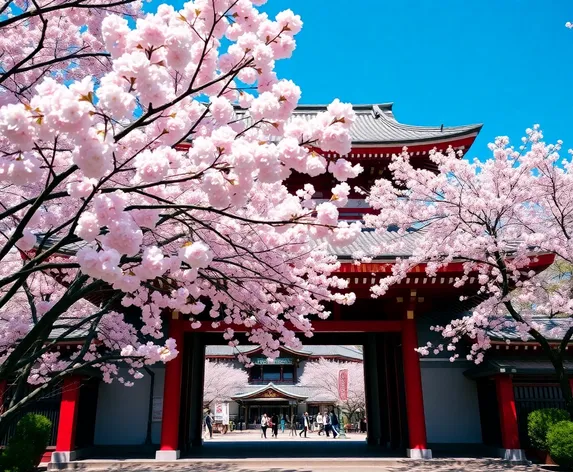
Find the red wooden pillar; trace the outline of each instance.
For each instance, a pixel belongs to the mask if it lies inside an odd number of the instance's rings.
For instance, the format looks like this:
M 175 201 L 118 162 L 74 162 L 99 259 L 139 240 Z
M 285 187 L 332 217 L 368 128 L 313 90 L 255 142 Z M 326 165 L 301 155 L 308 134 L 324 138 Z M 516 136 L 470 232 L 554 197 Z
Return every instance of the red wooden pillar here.
M 75 436 L 80 393 L 81 379 L 79 376 L 69 376 L 64 379 L 62 389 L 59 418 L 56 443 L 56 449 L 52 456 L 52 463 L 68 462 L 76 458 L 75 450 Z
M 402 328 L 402 351 L 404 370 L 405 391 L 407 415 L 409 438 L 409 443 L 408 456 L 414 458 L 431 458 L 431 451 L 427 447 L 426 429 L 421 375 L 419 354 L 415 350 L 418 346 L 416 326 L 414 315 L 414 310 L 408 310 L 406 318 L 403 323 Z
M 502 445 L 502 455 L 505 459 L 512 460 L 524 460 L 523 452 L 520 448 L 519 434 L 517 416 L 512 379 L 509 375 L 498 375 L 495 379 L 499 413 Z
M 184 334 L 182 324 L 178 314 L 174 313 L 169 323 L 169 337 L 173 338 L 176 342 L 177 349 L 179 353 L 175 359 L 167 362 L 165 372 L 161 434 L 160 450 L 156 452 L 156 459 L 161 460 L 171 460 L 178 459 L 180 454 L 179 447 L 179 424 L 181 397 L 183 344 Z

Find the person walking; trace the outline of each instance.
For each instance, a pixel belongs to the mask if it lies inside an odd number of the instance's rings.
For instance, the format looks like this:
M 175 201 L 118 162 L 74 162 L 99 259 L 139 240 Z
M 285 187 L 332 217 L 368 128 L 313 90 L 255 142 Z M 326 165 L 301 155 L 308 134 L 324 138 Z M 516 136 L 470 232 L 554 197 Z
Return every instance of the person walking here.
M 324 428 L 323 417 L 322 413 L 319 411 L 316 417 L 316 421 L 318 429 L 318 436 L 320 436 L 323 431 L 324 433 Z
M 286 418 L 285 415 L 283 415 L 280 421 L 281 432 L 284 433 L 285 431 L 286 422 Z
M 274 438 L 278 438 L 279 419 L 277 414 L 275 412 L 272 417 L 272 426 L 273 436 Z
M 330 437 L 331 425 L 331 418 L 328 411 L 326 410 L 325 409 L 323 416 L 323 420 L 324 430 L 326 434 L 327 437 Z
M 303 432 L 304 433 L 304 437 L 307 438 L 307 433 L 309 426 L 309 421 L 308 412 L 305 412 L 302 418 L 302 428 L 299 434 L 299 437 L 302 437 Z
M 209 434 L 209 438 L 212 439 L 213 437 L 213 420 L 210 409 L 208 409 L 205 416 L 204 421 L 204 425 L 205 425 L 207 429 Z
M 339 421 L 334 409 L 332 409 L 330 414 L 331 424 L 334 440 L 339 434 Z
M 295 420 L 295 415 L 290 415 L 290 421 L 289 419 L 290 429 L 290 436 L 296 436 L 297 434 L 297 426 Z
M 267 438 L 266 433 L 268 426 L 269 419 L 266 413 L 264 413 L 261 419 L 261 438 Z

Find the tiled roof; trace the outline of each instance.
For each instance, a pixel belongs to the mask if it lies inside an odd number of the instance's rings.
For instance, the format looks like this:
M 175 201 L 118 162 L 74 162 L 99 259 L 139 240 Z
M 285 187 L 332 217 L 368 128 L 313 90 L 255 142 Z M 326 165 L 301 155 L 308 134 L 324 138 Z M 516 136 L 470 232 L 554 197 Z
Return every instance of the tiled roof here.
M 564 319 L 554 318 L 550 319 L 546 318 L 536 318 L 534 322 L 535 323 L 535 327 L 543 336 L 552 341 L 557 341 L 562 339 L 564 333 L 569 327 L 573 325 L 573 320 L 570 318 L 562 318 Z M 503 326 L 499 328 L 487 331 L 491 339 L 504 341 L 534 341 L 533 337 L 529 334 L 524 340 L 513 324 L 513 320 L 509 319 L 510 326 Z
M 474 366 L 463 373 L 470 378 L 476 378 L 485 377 L 498 374 L 546 375 L 555 375 L 555 369 L 549 360 L 541 360 L 515 359 L 510 358 L 506 359 L 491 359 L 481 364 Z M 573 362 L 565 360 L 564 365 L 566 372 L 573 373 Z
M 417 126 L 400 123 L 395 119 L 392 109 L 393 103 L 383 104 L 353 105 L 356 115 L 356 119 L 350 131 L 353 143 L 359 145 L 369 145 L 382 144 L 397 145 L 421 142 L 428 142 L 446 140 L 458 137 L 463 137 L 477 134 L 482 128 L 481 124 L 448 127 L 440 126 Z M 319 113 L 326 110 L 326 105 L 301 105 L 293 112 L 293 117 L 298 117 L 309 121 Z M 236 114 L 240 115 L 245 111 L 238 107 Z
M 322 391 L 316 387 L 296 385 L 282 385 L 278 386 L 272 383 L 262 385 L 248 385 L 239 389 L 233 398 L 238 399 L 253 396 L 255 399 L 257 393 L 261 393 L 270 388 L 281 391 L 284 395 L 306 401 L 306 403 L 333 403 L 337 401 L 336 397 L 331 393 Z
M 339 357 L 354 360 L 362 360 L 362 353 L 358 350 L 350 346 L 336 345 L 309 345 L 298 351 L 292 350 L 294 353 L 298 352 L 305 356 L 328 357 Z M 257 350 L 259 346 L 245 345 L 240 345 L 236 347 L 232 347 L 227 345 L 210 345 L 206 347 L 206 357 L 225 356 L 235 356 L 240 353 L 249 353 Z
M 206 348 L 206 357 L 215 356 L 235 356 L 238 354 L 246 354 L 250 352 L 258 349 L 258 346 L 248 345 L 241 345 L 233 347 L 226 345 L 207 345 Z
M 320 357 L 318 356 L 330 357 L 332 356 L 341 357 L 358 360 L 362 360 L 363 356 L 362 352 L 351 346 L 337 345 L 314 345 L 312 346 L 305 346 L 304 349 L 305 351 L 310 353 L 311 357 L 312 356 Z
M 367 256 L 372 256 L 377 254 L 376 248 L 380 247 L 380 245 L 389 243 L 396 244 L 396 250 L 391 253 L 376 256 L 376 260 L 393 260 L 399 257 L 406 257 L 412 255 L 417 244 L 423 236 L 421 232 L 414 231 L 401 235 L 393 231 L 376 231 L 368 228 L 362 230 L 359 236 L 352 244 L 343 247 L 339 247 L 328 245 L 328 251 L 342 259 L 352 258 L 353 254 L 360 252 Z
M 271 383 L 264 385 L 250 385 L 243 388 L 233 396 L 233 399 L 237 399 L 256 398 L 258 394 L 260 394 L 269 389 L 271 389 L 285 396 L 301 401 L 307 399 L 309 395 L 309 389 L 306 387 L 301 387 L 293 385 L 278 386 L 271 382 Z

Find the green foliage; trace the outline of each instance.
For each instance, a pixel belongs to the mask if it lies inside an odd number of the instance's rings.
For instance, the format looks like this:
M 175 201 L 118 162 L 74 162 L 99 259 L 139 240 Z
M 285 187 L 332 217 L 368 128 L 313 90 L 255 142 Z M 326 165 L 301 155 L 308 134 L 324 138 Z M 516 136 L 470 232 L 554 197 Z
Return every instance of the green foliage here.
M 570 418 L 569 413 L 564 410 L 553 408 L 535 410 L 528 415 L 528 433 L 532 446 L 541 450 L 548 450 L 547 439 L 547 435 L 551 426 L 559 422 L 571 419 Z
M 0 460 L 0 470 L 8 472 L 29 472 L 34 471 L 47 447 L 50 436 L 52 424 L 50 420 L 44 416 L 30 413 L 26 415 L 18 422 L 14 436 L 11 438 Z
M 573 421 L 561 421 L 551 426 L 547 435 L 547 443 L 551 457 L 555 462 L 561 466 L 573 467 Z

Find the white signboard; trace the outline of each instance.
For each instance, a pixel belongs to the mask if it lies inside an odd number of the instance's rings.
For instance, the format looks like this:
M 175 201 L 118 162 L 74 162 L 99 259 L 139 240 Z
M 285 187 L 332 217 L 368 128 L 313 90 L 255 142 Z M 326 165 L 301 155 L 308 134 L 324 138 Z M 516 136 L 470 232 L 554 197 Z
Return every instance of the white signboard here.
M 152 406 L 152 421 L 155 422 L 161 422 L 162 420 L 163 404 L 163 397 L 153 397 Z
M 223 424 L 229 424 L 229 404 L 225 402 L 226 403 L 216 403 L 215 405 L 214 418 L 216 422 L 219 422 Z

